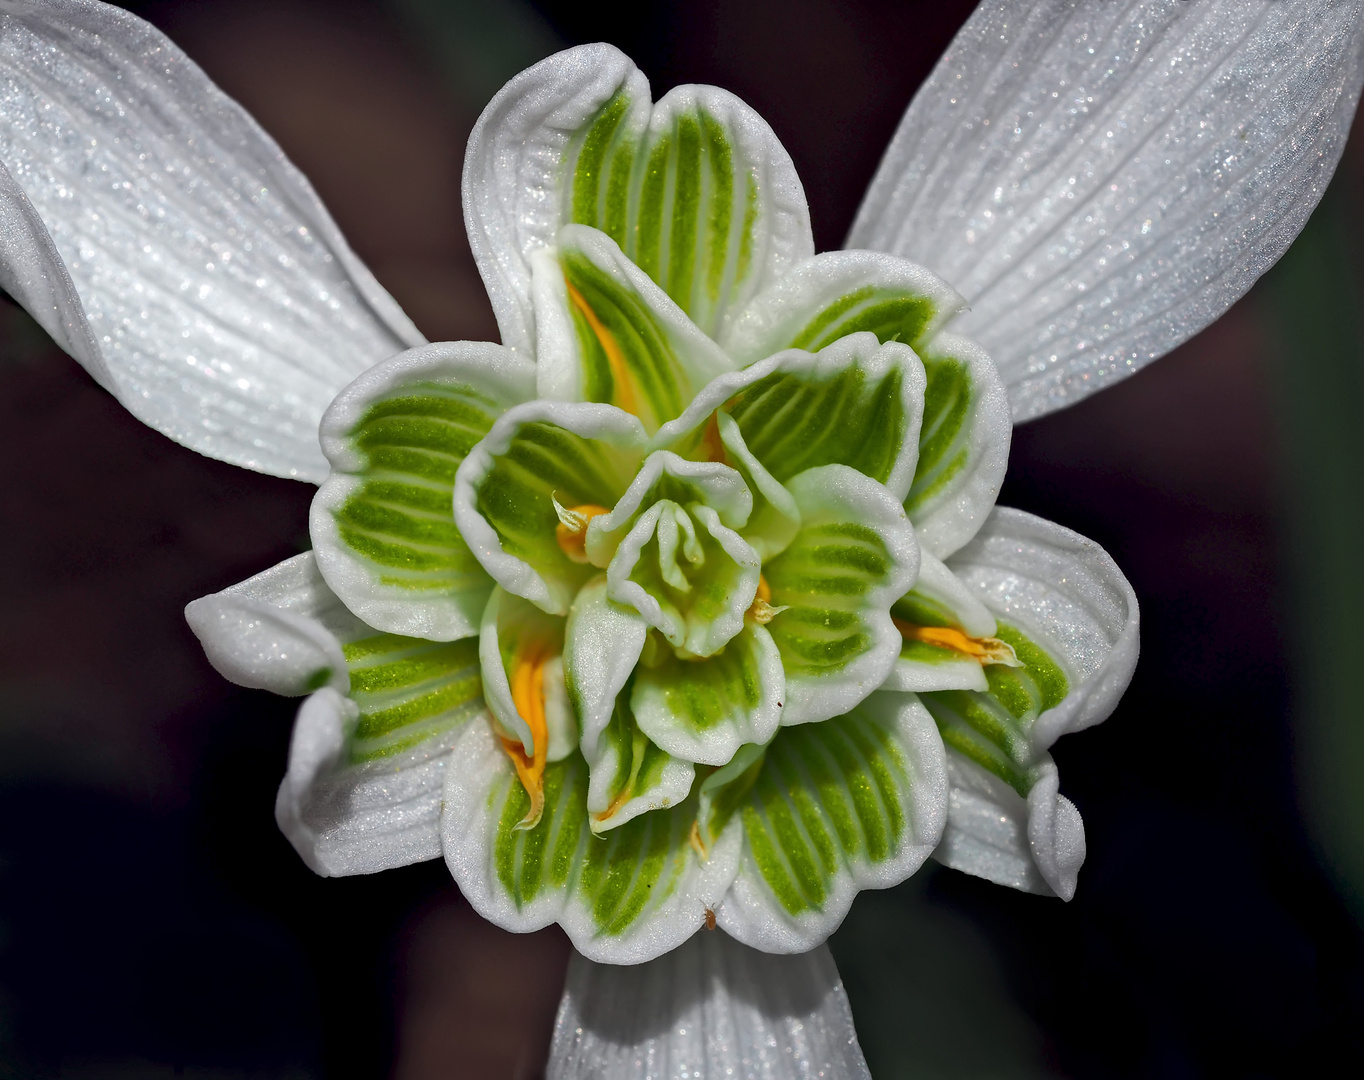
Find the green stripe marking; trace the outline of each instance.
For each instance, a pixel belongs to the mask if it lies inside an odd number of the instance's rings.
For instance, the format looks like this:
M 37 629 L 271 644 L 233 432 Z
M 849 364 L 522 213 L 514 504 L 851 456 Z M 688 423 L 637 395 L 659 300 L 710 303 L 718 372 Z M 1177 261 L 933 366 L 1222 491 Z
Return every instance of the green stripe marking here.
M 1034 781 L 1035 767 L 1041 758 L 1032 751 L 1028 736 L 1040 712 L 1058 705 L 1069 691 L 1069 681 L 1057 661 L 1042 647 L 1016 627 L 999 622 L 997 636 L 1012 646 L 1023 665 L 1020 669 L 991 664 L 984 669 L 988 685 L 987 691 L 938 691 L 919 695 L 938 725 L 945 744 L 1012 786 L 1021 795 L 1026 797 Z

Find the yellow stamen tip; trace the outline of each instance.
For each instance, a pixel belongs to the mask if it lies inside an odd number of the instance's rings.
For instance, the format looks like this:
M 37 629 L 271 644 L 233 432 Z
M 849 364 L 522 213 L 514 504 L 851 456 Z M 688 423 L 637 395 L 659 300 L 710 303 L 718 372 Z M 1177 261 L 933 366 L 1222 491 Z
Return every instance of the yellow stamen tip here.
M 556 543 L 568 558 L 578 564 L 585 564 L 589 561 L 585 548 L 586 528 L 593 517 L 608 513 L 607 509 L 595 504 L 583 504 L 569 508 L 564 507 L 553 494 L 551 498 L 560 522 L 555 526 Z
M 977 660 L 982 666 L 996 664 L 1012 667 L 1023 667 L 1012 646 L 1000 639 L 993 637 L 972 638 L 960 630 L 950 627 L 923 626 L 894 618 L 894 623 L 904 638 L 960 653 L 965 657 Z

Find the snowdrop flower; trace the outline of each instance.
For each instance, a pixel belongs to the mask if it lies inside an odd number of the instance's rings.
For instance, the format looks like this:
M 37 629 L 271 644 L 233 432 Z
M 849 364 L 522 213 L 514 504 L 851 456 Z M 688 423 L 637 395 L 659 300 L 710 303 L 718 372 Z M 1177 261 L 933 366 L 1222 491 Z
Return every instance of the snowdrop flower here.
M 772 130 L 737 98 L 713 87 L 679 86 L 656 102 L 628 58 L 602 44 L 561 52 L 515 78 L 485 109 L 465 156 L 464 202 L 471 243 L 499 321 L 502 343 L 427 343 L 347 247 L 311 189 L 263 132 L 155 29 L 93 0 L 11 0 L 0 13 L 0 212 L 5 216 L 0 284 L 135 415 L 191 448 L 247 467 L 321 483 L 309 522 L 314 549 L 187 609 L 214 666 L 237 683 L 304 697 L 276 807 L 280 827 L 319 874 L 359 874 L 443 856 L 464 893 L 485 916 L 514 931 L 561 923 L 578 949 L 552 1053 L 555 1075 L 637 1075 L 726 1068 L 762 1076 L 865 1073 L 825 941 L 859 890 L 900 882 L 928 857 L 1013 887 L 1070 898 L 1084 854 L 1084 828 L 1047 751 L 1059 736 L 1105 719 L 1129 681 L 1137 655 L 1137 599 L 1103 550 L 1059 526 L 996 506 L 1013 420 L 1039 416 L 1127 375 L 1213 321 L 1289 245 L 1331 176 L 1360 91 L 1359 5 L 1312 0 L 982 3 L 908 110 L 843 250 L 815 256 L 801 182 Z

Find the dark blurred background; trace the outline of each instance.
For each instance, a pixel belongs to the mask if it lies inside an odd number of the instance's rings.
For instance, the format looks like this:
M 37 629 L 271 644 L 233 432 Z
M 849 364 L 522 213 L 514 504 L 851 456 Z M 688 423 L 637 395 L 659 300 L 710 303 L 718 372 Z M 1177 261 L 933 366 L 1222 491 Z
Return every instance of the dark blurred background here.
M 1246 300 L 1174 354 L 1115 388 L 1017 431 L 1003 502 L 1035 511 L 1099 540 L 1127 572 L 1143 604 L 1143 656 L 1132 688 L 1107 724 L 1056 746 L 1063 788 L 1085 817 L 1090 853 L 1073 903 L 1018 894 L 933 866 L 895 890 L 861 895 L 833 944 L 875 1077 L 1292 1077 L 1357 1068 L 1363 1019 L 1364 729 L 1357 674 L 1364 661 L 1361 442 L 1355 415 L 1364 396 L 1356 257 L 1364 140 L 1357 140 L 1307 235 Z M 474 917 L 439 862 L 347 881 L 314 878 L 275 829 L 272 810 L 296 703 L 229 686 L 209 669 L 180 615 L 183 605 L 304 548 L 310 488 L 203 459 L 139 425 L 0 296 L 0 887 L 0 1077 L 534 1077 L 541 1073 L 568 947 L 557 930 L 516 938 Z M 482 104 L 509 75 L 562 45 L 605 38 L 635 57 L 659 94 L 679 82 L 712 82 L 741 94 L 775 127 L 805 180 L 819 249 L 837 248 L 900 113 L 971 7 L 967 0 L 750 0 L 638 3 L 607 15 L 598 5 L 450 0 L 188 0 L 130 5 L 164 30 L 255 115 L 313 181 L 355 248 L 431 339 L 496 337 L 464 237 L 458 200 L 462 146 Z

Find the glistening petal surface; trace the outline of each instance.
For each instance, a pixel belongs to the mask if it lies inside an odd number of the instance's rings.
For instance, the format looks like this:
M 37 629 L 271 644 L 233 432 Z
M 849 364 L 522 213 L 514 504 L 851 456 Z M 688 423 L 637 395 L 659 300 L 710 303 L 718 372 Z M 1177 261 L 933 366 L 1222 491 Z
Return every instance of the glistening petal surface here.
M 550 1053 L 548 1080 L 649 1080 L 653 1078 L 742 1076 L 748 1080 L 783 1080 L 810 1076 L 833 1080 L 869 1080 L 845 993 L 829 951 L 824 946 L 796 956 L 773 956 L 748 948 L 719 933 L 705 933 L 663 958 L 630 968 L 601 965 L 573 955 Z
M 158 30 L 121 9 L 87 0 L 13 1 L 0 10 L 0 165 L 7 171 L 0 192 L 19 231 L 6 230 L 0 252 L 0 282 L 138 418 L 194 450 L 260 471 L 318 481 L 327 474 L 316 441 L 317 422 L 336 391 L 376 361 L 424 339 L 350 250 L 309 184 L 258 125 Z M 29 205 L 51 235 L 49 244 L 37 233 Z
M 437 825 L 446 764 L 456 736 L 475 717 L 486 727 L 476 639 L 443 643 L 376 633 L 352 615 L 326 585 L 310 552 L 294 557 L 235 586 L 189 604 L 185 615 L 214 666 L 233 682 L 286 694 L 313 692 L 300 709 L 291 740 L 287 771 L 276 800 L 276 820 L 305 862 L 319 874 L 333 876 L 368 873 L 436 857 L 441 852 Z
M 968 21 L 912 103 L 878 171 L 848 239 L 848 246 L 887 251 L 923 264 L 952 283 L 972 307 L 953 327 L 977 339 L 994 358 L 1008 387 L 1015 420 L 1028 419 L 1077 401 L 1161 356 L 1217 318 L 1287 249 L 1319 199 L 1341 154 L 1364 77 L 1360 3 L 1329 0 L 1132 0 L 1104 2 L 985 0 Z
M 1023 667 L 987 666 L 987 690 L 924 693 L 920 697 L 938 723 L 946 747 L 952 784 L 946 834 L 936 857 L 946 864 L 1012 887 L 1072 897 L 1085 851 L 1083 825 L 1077 809 L 1059 793 L 1058 772 L 1047 751 L 1060 735 L 1100 723 L 1110 714 L 1131 678 L 1138 654 L 1139 612 L 1134 592 L 1113 561 L 1097 544 L 1060 526 L 1017 510 L 995 509 L 974 540 L 948 561 L 948 568 L 997 617 L 997 634 L 1011 645 Z

